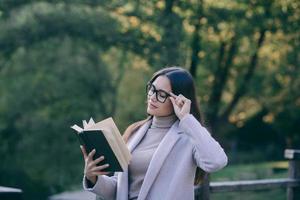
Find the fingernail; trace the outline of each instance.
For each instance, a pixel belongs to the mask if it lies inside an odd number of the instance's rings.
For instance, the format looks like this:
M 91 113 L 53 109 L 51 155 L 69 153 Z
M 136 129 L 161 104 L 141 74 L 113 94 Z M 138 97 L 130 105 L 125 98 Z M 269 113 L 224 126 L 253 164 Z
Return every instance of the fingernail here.
M 107 168 L 109 165 L 110 164 L 106 164 Z
M 102 159 L 104 159 L 104 156 L 99 157 Z

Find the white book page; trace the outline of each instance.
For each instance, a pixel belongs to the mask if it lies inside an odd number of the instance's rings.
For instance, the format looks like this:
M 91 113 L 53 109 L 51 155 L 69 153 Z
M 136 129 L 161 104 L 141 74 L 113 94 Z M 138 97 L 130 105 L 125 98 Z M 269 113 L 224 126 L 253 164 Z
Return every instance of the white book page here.
M 81 131 L 82 133 L 83 129 L 77 125 L 76 124 L 70 127 L 80 133 Z
M 87 124 L 86 120 L 82 120 L 83 128 L 86 129 L 87 128 Z

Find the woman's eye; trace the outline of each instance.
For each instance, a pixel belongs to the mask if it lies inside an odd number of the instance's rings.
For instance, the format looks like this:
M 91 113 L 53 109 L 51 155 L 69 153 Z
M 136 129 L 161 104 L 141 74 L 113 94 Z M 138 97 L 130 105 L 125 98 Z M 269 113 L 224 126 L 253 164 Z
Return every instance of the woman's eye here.
M 165 98 L 167 95 L 163 92 L 159 92 L 159 96 Z

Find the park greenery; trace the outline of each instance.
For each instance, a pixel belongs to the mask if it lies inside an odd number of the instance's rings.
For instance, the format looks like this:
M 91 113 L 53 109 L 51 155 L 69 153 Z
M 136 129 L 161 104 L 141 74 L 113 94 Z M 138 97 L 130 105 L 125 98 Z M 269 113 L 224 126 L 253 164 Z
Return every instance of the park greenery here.
M 126 0 L 0 0 L 0 185 L 22 188 L 27 199 L 45 199 L 48 195 L 67 190 L 80 183 L 84 164 L 77 140 L 69 126 L 91 117 L 98 121 L 112 115 L 122 133 L 131 123 L 145 118 L 145 86 L 153 72 L 166 66 L 182 66 L 190 71 L 195 80 L 200 108 L 205 117 L 205 125 L 224 147 L 229 156 L 229 165 L 254 162 L 282 160 L 284 148 L 300 148 L 299 124 L 300 120 L 300 78 L 299 73 L 300 53 L 300 1 L 294 0 Z

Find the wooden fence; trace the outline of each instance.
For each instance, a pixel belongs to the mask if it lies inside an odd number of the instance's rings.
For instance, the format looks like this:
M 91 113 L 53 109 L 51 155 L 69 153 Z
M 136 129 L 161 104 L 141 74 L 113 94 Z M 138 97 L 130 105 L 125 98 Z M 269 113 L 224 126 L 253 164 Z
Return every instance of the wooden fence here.
M 210 193 L 225 192 L 230 192 L 253 191 L 280 188 L 286 188 L 287 192 L 287 200 L 300 200 L 300 150 L 287 149 L 285 152 L 285 158 L 289 160 L 288 178 L 276 179 L 248 180 L 239 181 L 217 182 L 210 182 L 207 175 L 204 182 L 201 186 L 195 186 L 195 200 L 210 200 Z M 1 187 L 0 185 L 0 200 L 18 200 L 22 199 L 22 190 L 13 188 Z
M 204 182 L 201 186 L 195 186 L 195 200 L 210 200 L 210 193 L 225 192 L 233 192 L 250 191 L 254 191 L 270 189 L 282 188 L 286 188 L 287 192 L 287 200 L 300 200 L 300 150 L 287 149 L 284 154 L 285 158 L 289 160 L 288 178 L 274 179 L 250 180 L 237 181 L 219 182 L 209 182 L 208 176 L 205 177 Z

